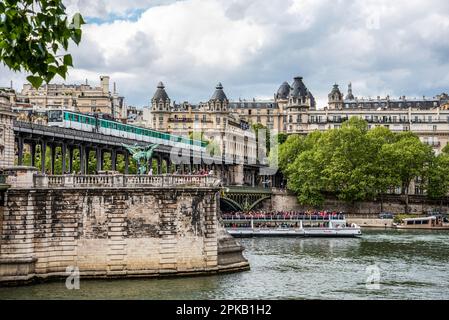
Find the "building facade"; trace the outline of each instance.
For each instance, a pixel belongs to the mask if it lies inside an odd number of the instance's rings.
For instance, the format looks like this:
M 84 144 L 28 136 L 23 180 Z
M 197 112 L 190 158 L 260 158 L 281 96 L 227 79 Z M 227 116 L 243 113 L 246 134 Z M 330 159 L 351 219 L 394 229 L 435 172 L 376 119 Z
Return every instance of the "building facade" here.
M 216 87 L 211 97 L 207 102 L 201 102 L 198 104 L 192 104 L 185 102 L 178 104 L 172 103 L 165 89 L 164 83 L 160 82 L 151 100 L 150 107 L 143 109 L 143 122 L 149 127 L 156 130 L 187 136 L 208 141 L 215 151 L 224 156 L 229 156 L 231 160 L 237 158 L 252 163 L 256 162 L 257 154 L 256 137 L 247 120 L 239 116 L 230 106 L 229 101 L 220 82 Z
M 21 92 L 16 95 L 15 107 L 18 111 L 60 109 L 71 110 L 86 113 L 103 113 L 112 115 L 116 118 L 121 118 L 124 106 L 124 98 L 117 94 L 115 82 L 113 85 L 113 92 L 110 91 L 110 80 L 109 76 L 100 76 L 100 86 L 92 86 L 87 83 L 79 85 L 53 84 L 45 84 L 36 89 L 29 84 L 24 84 Z
M 17 115 L 11 111 L 13 110 L 11 108 L 15 95 L 13 90 L 5 88 L 0 88 L 0 169 L 14 166 L 15 150 L 15 140 L 13 126 L 13 121 Z
M 275 95 L 273 100 L 258 100 L 254 99 L 249 101 L 245 100 L 230 103 L 230 108 L 241 117 L 251 123 L 259 123 L 265 126 L 274 132 L 288 132 L 290 128 L 289 125 L 294 122 L 301 122 L 306 121 L 306 117 L 302 116 L 310 110 L 316 110 L 316 105 L 315 98 L 305 85 L 302 77 L 294 77 L 291 87 L 286 81 L 281 85 Z

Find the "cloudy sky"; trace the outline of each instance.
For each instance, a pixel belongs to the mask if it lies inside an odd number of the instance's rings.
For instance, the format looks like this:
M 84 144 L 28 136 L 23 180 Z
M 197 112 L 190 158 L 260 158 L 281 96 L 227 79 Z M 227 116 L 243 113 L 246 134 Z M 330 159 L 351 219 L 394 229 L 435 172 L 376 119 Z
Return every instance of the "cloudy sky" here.
M 229 99 L 271 98 L 283 81 L 291 82 L 294 76 L 301 75 L 309 89 L 316 97 L 320 107 L 324 106 L 333 83 L 338 83 L 345 92 L 348 81 L 352 81 L 355 96 L 432 96 L 449 91 L 449 2 L 445 0 L 188 0 L 181 1 L 153 0 L 64 0 L 69 12 L 80 12 L 89 23 L 83 27 L 83 39 L 79 47 L 73 45 L 69 48 L 74 57 L 75 68 L 70 70 L 68 82 L 79 83 L 88 79 L 90 84 L 98 84 L 100 74 L 109 75 L 129 105 L 143 106 L 148 104 L 159 81 L 163 81 L 171 100 L 195 102 L 208 100 L 217 82 L 222 82 Z M 12 78 L 15 89 L 20 89 L 26 75 L 12 73 L 0 66 L 0 86 L 7 86 Z

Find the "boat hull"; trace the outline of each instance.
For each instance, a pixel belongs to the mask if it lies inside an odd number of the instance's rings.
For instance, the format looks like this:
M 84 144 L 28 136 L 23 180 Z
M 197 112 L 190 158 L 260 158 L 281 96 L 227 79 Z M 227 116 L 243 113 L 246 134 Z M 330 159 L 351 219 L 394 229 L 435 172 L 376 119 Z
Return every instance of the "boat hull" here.
M 396 225 L 398 226 L 394 226 L 394 228 L 402 230 L 449 230 L 449 226 L 437 227 L 426 227 L 412 226 L 408 226 Z
M 249 237 L 357 237 L 362 235 L 360 228 L 333 229 L 316 228 L 298 229 L 268 229 L 234 228 L 227 228 L 228 233 L 235 237 L 242 237 L 240 238 Z

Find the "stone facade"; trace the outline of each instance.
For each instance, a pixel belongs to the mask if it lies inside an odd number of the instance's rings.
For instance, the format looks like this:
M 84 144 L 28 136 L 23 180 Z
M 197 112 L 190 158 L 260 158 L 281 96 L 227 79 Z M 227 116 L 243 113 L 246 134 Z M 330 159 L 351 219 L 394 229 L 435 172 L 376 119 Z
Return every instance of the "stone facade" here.
M 247 121 L 239 117 L 234 111 L 229 108 L 229 101 L 226 96 L 221 83 L 217 84 L 215 90 L 210 99 L 206 102 L 202 102 L 196 105 L 185 102 L 179 104 L 172 102 L 167 93 L 164 84 L 160 81 L 151 101 L 150 107 L 143 108 L 142 123 L 143 125 L 153 129 L 169 133 L 186 136 L 193 136 L 193 138 L 199 140 L 204 138 L 210 142 L 217 154 L 222 155 L 230 159 L 235 158 L 244 159 L 252 163 L 256 163 L 258 149 L 262 146 L 257 146 L 255 133 L 251 129 Z
M 14 165 L 15 149 L 15 140 L 13 126 L 13 121 L 16 115 L 11 111 L 11 97 L 13 97 L 9 91 L 0 89 L 0 169 L 7 167 L 10 167 Z
M 248 263 L 241 254 L 243 249 L 235 242 L 222 233 L 217 218 L 218 187 L 175 187 L 170 189 L 149 187 L 135 188 L 43 188 L 16 187 L 6 191 L 4 204 L 0 209 L 0 283 L 17 283 L 53 277 L 67 277 L 66 268 L 78 266 L 81 278 L 130 277 L 215 273 L 249 269 Z
M 110 80 L 109 76 L 100 76 L 100 86 L 92 86 L 87 83 L 78 85 L 68 84 L 46 84 L 36 89 L 29 84 L 24 84 L 21 92 L 17 94 L 15 102 L 15 109 L 25 117 L 30 110 L 34 110 L 34 117 L 38 119 L 39 111 L 45 111 L 49 109 L 61 109 L 77 111 L 85 113 L 91 113 L 96 112 L 110 114 L 117 118 L 121 118 L 123 113 L 124 105 L 124 98 L 117 93 L 115 84 L 112 92 L 110 92 Z

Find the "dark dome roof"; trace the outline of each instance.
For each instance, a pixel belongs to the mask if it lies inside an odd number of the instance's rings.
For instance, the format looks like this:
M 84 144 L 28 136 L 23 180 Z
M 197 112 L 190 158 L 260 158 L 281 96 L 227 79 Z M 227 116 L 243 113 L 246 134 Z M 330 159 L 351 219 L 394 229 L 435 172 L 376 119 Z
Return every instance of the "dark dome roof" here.
M 337 99 L 339 100 L 343 98 L 343 96 L 339 88 L 338 84 L 334 84 L 333 87 L 333 88 L 329 95 L 328 94 L 329 99 Z
M 220 83 L 218 83 L 216 87 L 216 89 L 210 100 L 214 100 L 223 101 L 228 100 L 225 93 L 224 93 L 222 84 Z
M 289 84 L 286 82 L 284 82 L 279 88 L 277 92 L 277 93 L 276 97 L 279 99 L 287 99 L 291 89 Z
M 161 101 L 159 100 L 165 101 L 169 100 L 169 98 L 165 90 L 165 87 L 163 83 L 161 82 L 159 82 L 157 88 L 157 89 L 153 97 L 153 100 Z
M 295 98 L 301 97 L 304 98 L 307 96 L 307 91 L 308 91 L 302 80 L 304 78 L 300 77 L 295 77 L 292 85 L 292 89 L 290 93 L 291 96 Z

